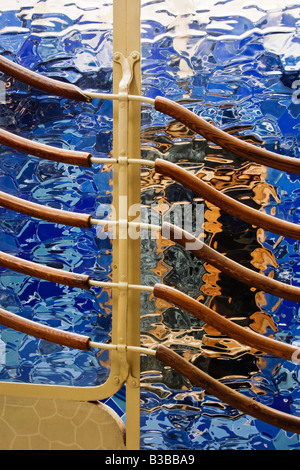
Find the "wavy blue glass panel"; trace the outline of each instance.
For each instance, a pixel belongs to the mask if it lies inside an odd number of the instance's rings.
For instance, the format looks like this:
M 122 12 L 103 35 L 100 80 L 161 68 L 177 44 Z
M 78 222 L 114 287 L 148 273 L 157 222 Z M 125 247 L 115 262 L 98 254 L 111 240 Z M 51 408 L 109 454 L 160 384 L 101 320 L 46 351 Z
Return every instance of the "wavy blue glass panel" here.
M 97 89 L 103 92 L 110 92 L 112 87 L 112 2 L 108 1 L 24 1 L 0 3 L 0 53 L 16 63 L 53 78 L 76 84 L 83 89 Z M 0 127 L 24 137 L 61 148 L 92 152 L 94 156 L 107 157 L 112 149 L 112 108 L 109 102 L 94 99 L 90 105 L 48 95 L 1 74 L 0 79 L 2 85 Z M 0 146 L 0 189 L 23 199 L 61 209 L 105 217 L 110 210 L 112 198 L 112 172 L 101 165 L 83 168 L 40 159 Z M 0 250 L 34 262 L 74 272 L 88 274 L 94 279 L 109 281 L 111 270 L 111 245 L 109 240 L 98 237 L 95 229 L 85 230 L 48 223 L 0 208 Z M 87 292 L 35 279 L 0 268 L 0 303 L 1 307 L 35 321 L 68 331 L 73 331 L 91 336 L 96 341 L 108 341 L 111 329 L 111 301 L 108 292 L 95 288 Z M 5 381 L 82 386 L 92 386 L 104 383 L 109 375 L 108 353 L 78 352 L 1 327 L 1 350 L 0 380 Z
M 299 81 L 299 6 L 296 2 L 210 1 L 142 0 L 142 64 L 143 94 L 153 97 L 161 95 L 179 102 L 218 127 L 280 154 L 299 157 L 299 126 L 300 122 Z M 235 410 L 199 389 L 192 388 L 190 382 L 151 358 L 142 358 L 142 395 L 141 448 L 171 450 L 186 449 L 209 450 L 299 450 L 299 436 L 268 425 Z M 141 328 L 144 346 L 162 343 L 173 349 L 201 369 L 242 393 L 274 408 L 300 416 L 299 365 L 263 354 L 222 335 L 178 308 L 145 295 L 142 300 Z M 299 223 L 299 177 L 252 164 L 221 149 L 161 114 L 146 108 L 143 112 L 143 156 L 148 159 L 161 158 L 180 163 L 214 187 L 247 204 L 283 219 Z M 260 333 L 290 343 L 299 344 L 299 305 L 267 295 L 229 278 L 176 245 L 149 238 L 143 241 L 142 277 L 145 284 L 160 282 L 176 287 L 241 325 Z M 206 243 L 244 265 L 285 282 L 299 285 L 299 243 L 252 227 L 226 214 L 170 181 L 155 177 L 151 171 L 144 170 L 142 174 L 142 202 L 145 221 L 153 213 L 160 221 L 176 211 L 178 224 L 191 218 L 195 232 L 201 233 L 201 226 L 196 227 L 197 207 L 202 215 Z M 191 210 L 185 218 L 184 211 L 188 206 Z
M 299 156 L 299 6 L 290 0 L 283 6 L 267 0 L 262 5 L 257 2 L 178 0 L 142 0 L 143 93 L 152 97 L 160 95 L 179 101 L 215 125 L 284 155 Z M 88 88 L 111 91 L 112 77 L 112 1 L 63 1 L 3 1 L 0 10 L 0 53 L 33 70 Z M 150 357 L 142 356 L 142 402 L 141 445 L 142 449 L 247 449 L 252 450 L 299 449 L 299 437 L 264 424 L 221 403 Z M 218 334 L 183 311 L 143 295 L 141 322 L 144 346 L 162 343 L 171 347 L 201 368 L 243 393 L 276 408 L 299 415 L 299 366 L 254 351 Z M 184 164 L 218 189 L 284 219 L 299 222 L 299 180 L 294 176 L 252 165 L 220 149 L 146 106 L 142 111 L 143 156 L 150 158 L 160 157 Z M 178 288 L 245 326 L 282 340 L 299 344 L 299 305 L 256 292 L 226 277 L 177 247 L 142 238 L 142 274 L 144 284 L 160 281 Z M 196 233 L 204 228 L 207 242 L 239 262 L 284 281 L 299 285 L 299 245 L 293 241 L 259 231 L 218 211 L 175 184 L 153 178 L 153 173 L 143 170 L 141 179 L 144 218 L 176 217 L 189 222 Z M 112 147 L 112 111 L 110 102 L 76 103 L 45 95 L 4 76 L 0 76 L 0 126 L 29 138 L 61 147 L 92 151 L 97 156 L 107 156 Z M 110 211 L 112 175 L 99 165 L 88 170 L 41 160 L 1 147 L 0 170 L 0 189 L 27 199 L 65 209 L 105 216 Z M 111 317 L 110 298 L 100 289 L 87 293 L 33 279 L 1 269 L 0 274 L 0 306 L 29 318 L 61 328 L 91 335 L 95 340 L 104 341 L 109 337 Z M 0 250 L 54 267 L 90 274 L 96 279 L 107 280 L 110 274 L 111 247 L 94 232 L 57 226 L 0 209 Z M 1 327 L 0 358 L 0 380 L 71 385 L 96 385 L 105 381 L 109 371 L 108 356 L 74 352 Z

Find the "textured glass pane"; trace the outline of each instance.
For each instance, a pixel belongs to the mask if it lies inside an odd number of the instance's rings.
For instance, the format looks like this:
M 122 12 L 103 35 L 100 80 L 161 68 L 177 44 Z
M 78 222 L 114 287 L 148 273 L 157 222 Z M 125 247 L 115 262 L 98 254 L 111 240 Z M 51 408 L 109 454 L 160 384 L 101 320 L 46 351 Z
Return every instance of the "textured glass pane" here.
M 254 1 L 142 0 L 142 64 L 143 94 L 153 97 L 161 95 L 178 102 L 216 126 L 247 141 L 284 155 L 300 157 L 299 140 L 299 5 L 293 1 Z M 239 449 L 250 450 L 299 449 L 299 437 L 265 424 L 241 413 L 191 385 L 188 381 L 151 357 L 142 357 L 142 406 L 141 449 L 196 449 L 200 450 Z M 274 408 L 300 416 L 299 365 L 258 352 L 227 337 L 177 307 L 145 295 L 143 299 L 141 320 L 143 345 L 152 347 L 159 343 L 171 348 L 201 369 L 242 393 Z M 147 108 L 143 110 L 143 156 L 148 159 L 163 158 L 180 164 L 215 188 L 250 206 L 288 221 L 299 223 L 299 177 L 251 163 L 219 148 L 175 121 Z M 143 243 L 142 275 L 144 283 L 153 285 L 156 281 L 176 287 L 231 320 L 258 333 L 289 343 L 300 344 L 299 305 L 267 295 L 230 278 L 177 245 L 148 238 Z M 170 216 L 178 226 L 188 224 L 197 235 L 203 231 L 206 243 L 223 254 L 254 270 L 287 283 L 299 284 L 299 243 L 258 229 L 230 216 L 176 183 L 144 170 L 142 176 L 142 199 L 145 220 L 151 215 L 160 221 Z
M 0 3 L 0 53 L 9 59 L 39 73 L 74 84 L 83 89 L 95 89 L 110 93 L 112 86 L 112 1 L 14 0 Z M 11 132 L 32 140 L 61 148 L 92 152 L 94 156 L 107 157 L 112 147 L 112 109 L 110 103 L 96 100 L 89 104 L 48 95 L 2 74 L 0 126 Z M 66 210 L 105 217 L 110 210 L 112 195 L 112 172 L 101 165 L 85 168 L 40 159 L 1 146 L 0 171 L 0 189 L 12 195 L 44 205 Z M 0 303 L 1 307 L 29 319 L 63 330 L 85 334 L 97 341 L 108 341 L 111 329 L 111 305 L 109 293 L 96 288 L 86 291 L 54 284 L 0 268 Z M 111 246 L 109 240 L 97 236 L 97 231 L 62 226 L 43 221 L 0 208 L 0 250 L 25 259 L 48 266 L 89 275 L 94 279 L 108 281 L 111 270 Z M 105 382 L 109 373 L 108 353 L 79 352 L 28 336 L 3 327 L 0 333 L 2 347 L 1 351 L 0 380 L 8 381 L 83 386 L 99 385 Z
M 142 0 L 142 64 L 143 94 L 152 97 L 162 95 L 179 102 L 215 125 L 248 141 L 284 155 L 299 157 L 299 6 L 292 0 L 279 1 Z M 0 8 L 0 53 L 12 60 L 35 71 L 76 84 L 82 88 L 110 92 L 112 85 L 112 0 L 59 0 L 2 0 Z M 142 356 L 142 395 L 141 448 L 146 449 L 247 449 L 252 450 L 299 449 L 299 437 L 264 424 L 235 410 L 191 385 L 188 381 L 150 357 Z M 261 353 L 228 338 L 177 308 L 143 293 L 141 319 L 142 345 L 153 347 L 159 343 L 170 347 L 202 369 L 240 392 L 272 407 L 299 416 L 299 366 Z M 217 189 L 247 204 L 283 219 L 299 223 L 299 177 L 249 163 L 221 149 L 177 123 L 145 106 L 142 111 L 143 158 L 152 159 L 159 157 L 181 164 Z M 235 219 L 180 186 L 143 169 L 141 182 L 144 219 L 154 223 L 169 220 L 200 236 L 203 231 L 207 243 L 222 253 L 250 268 L 285 282 L 299 285 L 299 242 L 259 230 Z M 151 238 L 150 233 L 142 238 L 142 282 L 151 285 L 158 282 L 174 286 L 244 327 L 289 343 L 299 344 L 299 305 L 263 293 L 227 277 L 174 244 Z M 90 151 L 96 156 L 106 157 L 112 148 L 112 108 L 110 102 L 95 101 L 91 104 L 81 104 L 47 95 L 0 74 L 0 126 L 25 137 L 59 147 Z M 99 165 L 88 170 L 43 160 L 0 147 L 0 190 L 32 201 L 67 210 L 107 216 L 111 206 L 112 172 Z M 0 306 L 27 318 L 59 328 L 89 335 L 96 341 L 108 341 L 111 327 L 111 307 L 109 295 L 100 289 L 86 292 L 52 284 L 0 268 Z M 43 222 L 0 208 L 0 250 L 41 264 L 91 275 L 94 279 L 109 280 L 111 268 L 111 245 L 94 230 L 86 231 Z M 109 372 L 108 354 L 80 353 L 1 328 L 0 335 L 0 380 L 5 381 L 73 385 L 95 385 L 105 382 Z

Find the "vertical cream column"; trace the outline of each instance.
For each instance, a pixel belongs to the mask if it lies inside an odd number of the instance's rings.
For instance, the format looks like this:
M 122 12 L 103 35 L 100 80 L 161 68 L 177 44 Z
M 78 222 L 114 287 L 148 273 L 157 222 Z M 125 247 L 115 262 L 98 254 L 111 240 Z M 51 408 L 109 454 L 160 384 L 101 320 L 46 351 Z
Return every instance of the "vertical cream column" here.
M 113 19 L 113 40 L 114 56 L 118 53 L 122 53 L 126 59 L 133 51 L 140 53 L 140 0 L 114 0 L 113 5 L 114 10 Z M 127 363 L 129 370 L 126 382 L 126 449 L 131 450 L 138 450 L 140 446 L 140 357 L 138 353 L 127 352 Z M 113 282 L 124 282 L 140 285 L 140 239 L 134 239 L 127 236 L 126 240 L 118 240 L 118 236 L 113 242 Z M 127 205 L 127 210 L 134 205 L 140 204 L 140 165 L 127 165 L 125 169 L 124 165 L 115 165 L 113 177 L 113 202 L 116 212 L 117 220 L 124 207 L 124 200 Z M 120 148 L 119 131 L 120 102 L 114 101 L 114 128 L 113 147 L 114 157 L 140 158 L 140 134 L 141 122 L 139 102 L 129 102 L 127 108 L 127 149 Z M 120 325 L 113 323 L 113 331 L 119 331 L 117 341 L 129 345 L 140 346 L 140 292 L 135 290 L 126 290 L 127 301 L 126 324 L 123 338 L 120 329 Z M 134 74 L 128 91 L 129 95 L 141 95 L 141 84 L 140 61 L 134 63 Z M 122 68 L 118 62 L 114 61 L 113 75 L 114 91 L 116 95 L 119 91 L 119 85 L 122 78 Z M 120 311 L 120 296 L 126 295 L 119 289 L 113 289 L 113 311 Z M 126 243 L 127 255 L 127 266 L 120 262 L 123 254 L 124 243 Z M 127 177 L 127 200 L 124 199 L 124 181 Z M 120 321 L 120 317 L 118 313 L 117 320 L 113 318 L 113 322 Z M 132 214 L 132 218 L 136 220 L 138 214 Z M 122 233 L 120 226 L 118 234 Z M 126 171 L 126 178 L 123 177 Z

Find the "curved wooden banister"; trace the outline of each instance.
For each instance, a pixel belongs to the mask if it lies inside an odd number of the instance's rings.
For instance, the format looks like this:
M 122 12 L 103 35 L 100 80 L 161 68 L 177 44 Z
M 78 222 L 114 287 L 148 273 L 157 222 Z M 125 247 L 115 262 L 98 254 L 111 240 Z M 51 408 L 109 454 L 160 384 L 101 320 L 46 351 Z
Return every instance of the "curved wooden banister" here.
M 91 228 L 91 216 L 86 214 L 74 213 L 40 205 L 8 194 L 0 191 L 0 206 L 10 210 L 14 211 L 37 218 L 59 224 L 83 228 Z
M 243 283 L 259 289 L 276 296 L 292 301 L 300 303 L 300 288 L 292 285 L 286 284 L 263 275 L 243 266 L 236 262 L 219 253 L 186 231 L 164 221 L 162 227 L 162 235 L 180 245 L 194 254 L 199 258 L 212 265 L 229 276 L 234 278 Z
M 218 398 L 224 402 L 250 416 L 287 431 L 300 434 L 300 418 L 280 411 L 259 403 L 249 397 L 245 396 L 211 377 L 171 350 L 159 344 L 156 353 L 156 358 L 165 364 L 169 366 L 190 380 L 192 384 L 201 387 L 208 393 Z
M 64 82 L 44 76 L 44 75 L 34 72 L 0 55 L 0 71 L 16 79 L 21 82 L 29 85 L 50 94 L 79 101 L 90 102 L 91 98 L 85 95 L 76 85 Z
M 284 156 L 271 152 L 243 141 L 215 127 L 177 103 L 162 97 L 155 98 L 155 109 L 179 121 L 195 132 L 201 135 L 206 139 L 233 153 L 251 161 L 286 172 L 300 174 L 300 160 L 292 157 Z
M 210 202 L 214 204 L 224 211 L 250 224 L 264 229 L 274 233 L 294 239 L 300 240 L 300 225 L 294 224 L 260 212 L 258 210 L 251 208 L 216 190 L 186 170 L 172 163 L 158 158 L 155 162 L 155 171 L 180 183 Z
M 82 335 L 59 330 L 21 317 L 4 309 L 0 308 L 0 324 L 26 334 L 65 346 L 76 349 L 88 351 L 90 348 L 89 344 L 90 338 Z
M 31 155 L 37 156 L 37 157 L 54 161 L 80 166 L 89 167 L 92 165 L 91 160 L 92 155 L 89 153 L 57 148 L 47 145 L 32 141 L 14 134 L 0 128 L 0 144 Z
M 225 318 L 211 309 L 185 294 L 171 287 L 159 284 L 155 284 L 153 293 L 156 298 L 162 299 L 177 306 L 190 313 L 195 317 L 203 321 L 212 326 L 221 333 L 235 339 L 241 343 L 255 348 L 260 351 L 288 360 L 293 360 L 294 355 L 299 353 L 299 349 L 294 346 L 271 339 L 248 329 L 242 327 Z
M 16 257 L 0 251 L 0 266 L 24 274 L 48 281 L 69 286 L 87 290 L 90 289 L 90 276 L 74 273 L 53 268 Z

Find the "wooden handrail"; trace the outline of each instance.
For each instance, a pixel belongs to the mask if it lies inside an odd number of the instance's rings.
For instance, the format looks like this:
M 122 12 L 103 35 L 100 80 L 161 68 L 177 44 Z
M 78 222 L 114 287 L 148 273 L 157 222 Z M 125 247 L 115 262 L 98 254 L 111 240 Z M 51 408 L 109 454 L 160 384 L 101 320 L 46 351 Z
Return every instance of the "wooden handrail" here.
M 242 344 L 253 347 L 260 351 L 288 360 L 293 360 L 293 355 L 298 353 L 299 349 L 286 343 L 280 342 L 264 336 L 248 329 L 244 328 L 225 318 L 213 310 L 185 294 L 171 287 L 159 284 L 155 284 L 153 292 L 154 296 L 177 306 L 190 313 L 195 317 L 203 321 L 212 326 L 221 333 L 226 335 L 238 341 Z
M 294 224 L 260 212 L 258 210 L 251 208 L 216 190 L 186 170 L 172 163 L 158 158 L 155 162 L 155 171 L 180 183 L 210 202 L 214 204 L 226 212 L 250 224 L 264 229 L 274 233 L 294 239 L 300 240 L 300 225 Z
M 43 206 L 8 194 L 4 192 L 0 191 L 0 206 L 10 210 L 14 211 L 37 218 L 59 224 L 83 228 L 91 228 L 91 216 L 87 214 L 75 213 L 52 208 L 47 206 Z
M 195 114 L 177 103 L 162 97 L 156 97 L 154 106 L 156 110 L 165 114 L 179 121 L 185 125 L 190 129 L 201 135 L 206 139 L 235 154 L 248 160 L 283 171 L 293 173 L 300 174 L 300 160 L 292 157 L 283 156 L 261 148 L 246 142 L 219 129 L 210 124 Z
M 285 430 L 296 433 L 300 433 L 300 418 L 273 409 L 264 405 L 258 403 L 252 399 L 242 395 L 213 378 L 196 367 L 171 350 L 167 349 L 163 345 L 159 345 L 155 353 L 155 357 L 166 365 L 171 367 L 184 376 L 194 385 L 201 387 L 208 393 L 213 395 L 229 405 L 245 413 L 270 424 Z M 0 308 L 0 324 L 31 336 L 64 346 L 85 351 L 89 351 L 91 347 L 91 339 L 87 336 L 60 330 L 26 319 L 8 311 Z
M 21 82 L 29 85 L 50 94 L 79 101 L 90 102 L 91 98 L 85 95 L 80 88 L 75 85 L 50 78 L 38 73 L 32 71 L 0 55 L 0 71 L 16 79 Z
M 300 418 L 280 411 L 259 403 L 256 401 L 240 393 L 211 377 L 193 365 L 173 351 L 159 344 L 156 353 L 156 358 L 165 364 L 169 366 L 190 380 L 192 384 L 202 388 L 208 393 L 218 398 L 224 402 L 250 416 L 287 431 L 300 434 Z
M 26 334 L 65 346 L 76 349 L 88 351 L 90 348 L 89 344 L 90 338 L 82 335 L 60 330 L 26 319 L 8 311 L 0 308 L 0 324 Z
M 56 148 L 27 139 L 2 129 L 0 129 L 0 144 L 31 155 L 37 156 L 37 157 L 50 160 L 79 166 L 90 167 L 92 164 L 91 160 L 92 156 L 90 153 Z
M 212 265 L 229 276 L 234 278 L 243 283 L 259 289 L 276 296 L 292 301 L 300 303 L 300 288 L 292 285 L 286 284 L 258 273 L 247 268 L 219 253 L 186 231 L 164 221 L 162 227 L 162 235 L 180 245 L 194 254 L 199 258 Z
M 0 266 L 24 274 L 48 281 L 69 286 L 87 290 L 90 289 L 90 276 L 81 274 L 78 274 L 50 267 L 16 257 L 0 251 Z

